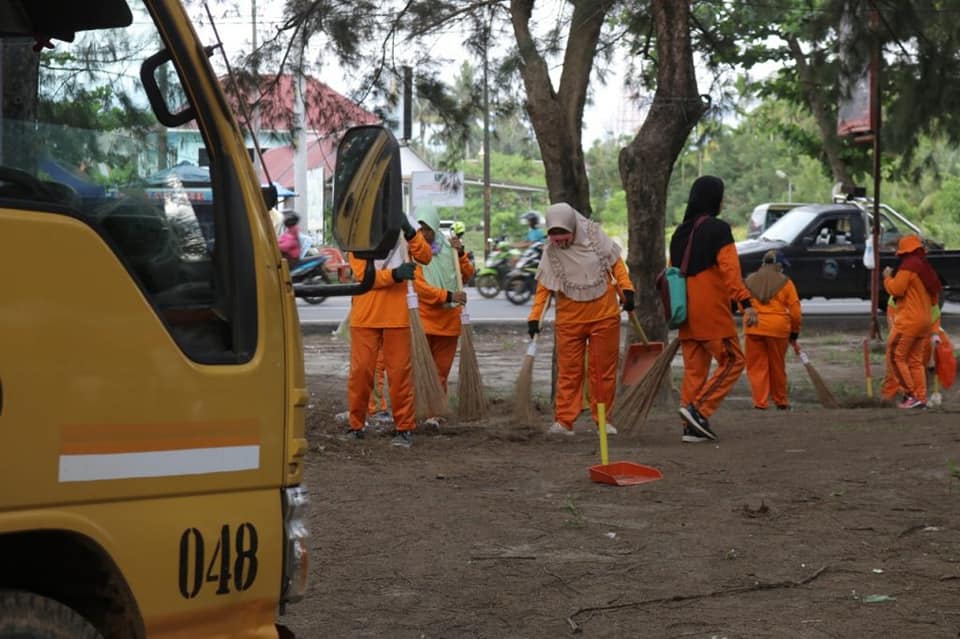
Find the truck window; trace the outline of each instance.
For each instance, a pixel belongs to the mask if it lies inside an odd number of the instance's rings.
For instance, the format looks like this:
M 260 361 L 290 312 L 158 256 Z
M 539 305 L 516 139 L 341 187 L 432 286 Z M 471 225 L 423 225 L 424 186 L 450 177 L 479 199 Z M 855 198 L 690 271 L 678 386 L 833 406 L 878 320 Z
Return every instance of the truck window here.
M 92 227 L 150 304 L 183 352 L 194 361 L 205 363 L 241 362 L 249 358 L 256 345 L 255 311 L 243 310 L 241 296 L 256 295 L 252 268 L 237 268 L 237 260 L 253 260 L 245 212 L 231 202 L 232 160 L 210 151 L 211 167 L 198 167 L 194 163 L 200 152 L 218 148 L 215 140 L 206 139 L 193 121 L 175 129 L 163 126 L 152 114 L 138 75 L 144 52 L 165 48 L 143 6 L 131 4 L 135 28 L 76 33 L 74 43 L 55 40 L 37 56 L 34 38 L 3 37 L 3 107 L 0 131 L 0 207 L 36 224 L 38 259 L 43 255 L 42 234 L 48 230 L 50 215 L 68 216 Z M 170 104 L 188 104 L 176 68 L 170 62 L 157 72 Z

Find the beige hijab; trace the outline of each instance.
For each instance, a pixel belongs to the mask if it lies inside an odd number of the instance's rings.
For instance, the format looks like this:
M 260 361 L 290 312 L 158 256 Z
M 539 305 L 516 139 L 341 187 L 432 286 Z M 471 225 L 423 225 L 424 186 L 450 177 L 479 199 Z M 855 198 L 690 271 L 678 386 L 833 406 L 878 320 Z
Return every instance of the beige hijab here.
M 586 218 L 567 203 L 558 203 L 550 206 L 546 213 L 546 226 L 548 231 L 553 228 L 561 228 L 574 234 L 573 243 L 566 249 L 559 248 L 547 240 L 537 274 L 538 281 L 551 291 L 559 291 L 569 298 L 581 302 L 597 299 L 606 293 L 610 282 L 610 271 L 620 256 L 620 248 L 604 233 L 599 224 Z
M 753 297 L 757 299 L 763 304 L 767 304 L 786 284 L 789 280 L 782 272 L 781 266 L 775 262 L 776 256 L 775 251 L 769 251 L 764 256 L 760 269 L 746 278 L 745 284 Z

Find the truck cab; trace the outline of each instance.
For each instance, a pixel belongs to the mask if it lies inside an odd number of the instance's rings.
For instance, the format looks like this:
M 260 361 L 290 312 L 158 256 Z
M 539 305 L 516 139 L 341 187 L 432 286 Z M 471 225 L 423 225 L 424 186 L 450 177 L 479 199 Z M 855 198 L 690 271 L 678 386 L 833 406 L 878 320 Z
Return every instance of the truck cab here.
M 307 400 L 299 322 L 288 266 L 280 256 L 263 191 L 208 56 L 219 48 L 202 43 L 178 0 L 13 0 L 0 9 L 0 291 L 0 639 L 276 638 L 285 635 L 277 615 L 304 594 L 308 569 L 307 490 L 300 484 L 307 444 L 303 428 Z M 399 159 L 396 141 L 383 129 L 369 126 L 345 136 L 338 165 L 334 234 L 343 249 L 369 259 L 384 257 L 400 232 Z M 170 168 L 197 162 L 208 158 L 209 190 L 200 202 Z M 359 284 L 335 286 L 323 295 L 360 293 L 372 282 L 372 267 Z M 159 198 L 150 178 L 171 174 Z

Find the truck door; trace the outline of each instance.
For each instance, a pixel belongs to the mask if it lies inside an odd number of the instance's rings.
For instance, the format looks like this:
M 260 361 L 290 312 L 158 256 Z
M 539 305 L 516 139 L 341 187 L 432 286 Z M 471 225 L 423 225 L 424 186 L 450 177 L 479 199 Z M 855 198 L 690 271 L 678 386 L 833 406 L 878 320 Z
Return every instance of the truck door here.
M 806 250 L 797 257 L 791 258 L 791 270 L 796 279 L 804 283 L 804 291 L 801 295 L 832 298 L 850 296 L 852 292 L 861 288 L 851 282 L 859 282 L 863 277 L 862 253 L 863 239 L 862 223 L 856 225 L 855 215 L 849 211 L 827 212 L 819 217 L 799 236 L 798 240 Z

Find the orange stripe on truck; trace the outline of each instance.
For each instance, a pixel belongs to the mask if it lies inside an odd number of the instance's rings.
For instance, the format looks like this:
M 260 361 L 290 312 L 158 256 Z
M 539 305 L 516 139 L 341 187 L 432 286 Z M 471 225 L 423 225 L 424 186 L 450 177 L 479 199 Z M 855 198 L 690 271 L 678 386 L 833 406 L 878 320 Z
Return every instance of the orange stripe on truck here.
M 60 454 L 103 454 L 141 452 L 256 445 L 260 444 L 259 428 L 255 419 L 232 421 L 150 423 L 142 424 L 78 424 L 66 425 L 61 428 Z

